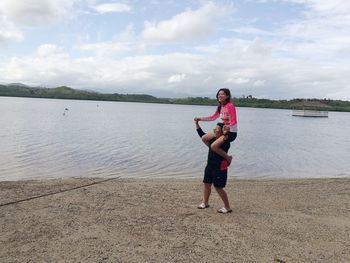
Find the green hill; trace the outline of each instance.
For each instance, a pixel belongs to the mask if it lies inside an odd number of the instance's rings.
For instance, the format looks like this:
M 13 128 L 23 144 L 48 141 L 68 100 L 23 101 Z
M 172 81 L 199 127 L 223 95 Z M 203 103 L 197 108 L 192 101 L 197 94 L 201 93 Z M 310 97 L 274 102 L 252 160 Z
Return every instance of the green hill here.
M 171 98 L 159 98 L 145 94 L 120 94 L 116 93 L 110 94 L 100 93 L 91 91 L 79 90 L 64 86 L 53 88 L 29 87 L 18 83 L 16 84 L 4 85 L 0 85 L 0 96 L 23 97 L 43 98 L 64 99 L 90 100 L 107 101 L 141 102 L 148 103 L 184 104 L 189 105 L 217 105 L 216 99 L 211 99 L 207 97 L 194 97 L 170 99 Z M 320 110 L 325 109 L 329 111 L 337 111 L 350 112 L 350 102 L 346 101 L 325 99 L 305 99 L 281 100 L 259 99 L 249 95 L 249 96 L 238 98 L 233 98 L 234 104 L 239 107 L 271 108 L 282 109 L 292 109 L 302 102 L 317 105 L 313 107 Z

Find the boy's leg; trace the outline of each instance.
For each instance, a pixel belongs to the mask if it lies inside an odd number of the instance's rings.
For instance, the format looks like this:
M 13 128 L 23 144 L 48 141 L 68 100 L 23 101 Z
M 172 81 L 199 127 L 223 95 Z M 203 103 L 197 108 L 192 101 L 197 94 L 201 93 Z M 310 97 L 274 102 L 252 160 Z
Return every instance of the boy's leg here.
M 203 186 L 203 201 L 205 205 L 208 205 L 209 203 L 209 196 L 210 198 L 212 184 L 204 183 Z
M 229 202 L 228 197 L 225 190 L 223 189 L 225 188 L 219 188 L 215 187 L 216 190 L 222 200 L 224 204 L 224 206 L 227 210 L 231 210 Z
M 223 136 L 225 135 L 221 136 L 217 139 L 211 144 L 211 149 L 216 153 L 227 160 L 229 166 L 232 160 L 232 156 L 228 155 L 224 150 L 222 150 L 220 146 L 224 143 L 225 140 L 224 139 L 225 137 Z
M 211 193 L 211 189 L 213 180 L 212 169 L 211 167 L 207 165 L 204 172 L 203 185 L 203 203 L 201 203 L 198 207 L 198 208 L 203 209 L 209 207 L 209 198 Z

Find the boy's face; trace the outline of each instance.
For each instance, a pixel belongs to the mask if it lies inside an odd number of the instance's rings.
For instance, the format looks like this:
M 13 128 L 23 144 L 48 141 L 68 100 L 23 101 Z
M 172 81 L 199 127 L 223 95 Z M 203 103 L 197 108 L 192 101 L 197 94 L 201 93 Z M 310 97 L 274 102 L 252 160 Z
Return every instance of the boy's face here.
M 221 127 L 217 125 L 213 130 L 214 133 L 217 138 L 221 136 L 222 134 L 223 136 L 222 129 Z

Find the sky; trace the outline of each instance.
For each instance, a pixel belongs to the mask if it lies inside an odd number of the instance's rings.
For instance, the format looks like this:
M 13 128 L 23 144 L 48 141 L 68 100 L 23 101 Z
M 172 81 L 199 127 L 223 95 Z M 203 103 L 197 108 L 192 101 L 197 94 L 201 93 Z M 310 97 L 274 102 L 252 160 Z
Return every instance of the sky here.
M 350 100 L 350 0 L 228 0 L 213 1 L 195 0 L 143 0 L 0 0 L 0 83 L 21 83 L 32 86 L 55 87 L 64 85 L 74 88 L 109 93 L 148 94 L 160 97 L 215 97 L 218 88 L 229 88 L 234 97 L 251 95 L 258 98 L 281 99 L 310 98 Z

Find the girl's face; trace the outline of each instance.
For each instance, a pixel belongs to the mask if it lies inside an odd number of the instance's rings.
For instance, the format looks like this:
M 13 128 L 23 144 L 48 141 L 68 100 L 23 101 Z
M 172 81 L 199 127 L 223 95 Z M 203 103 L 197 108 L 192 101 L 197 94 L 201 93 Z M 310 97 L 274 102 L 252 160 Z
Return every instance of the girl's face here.
M 220 91 L 218 94 L 218 102 L 221 103 L 226 102 L 226 100 L 228 97 L 224 91 Z

